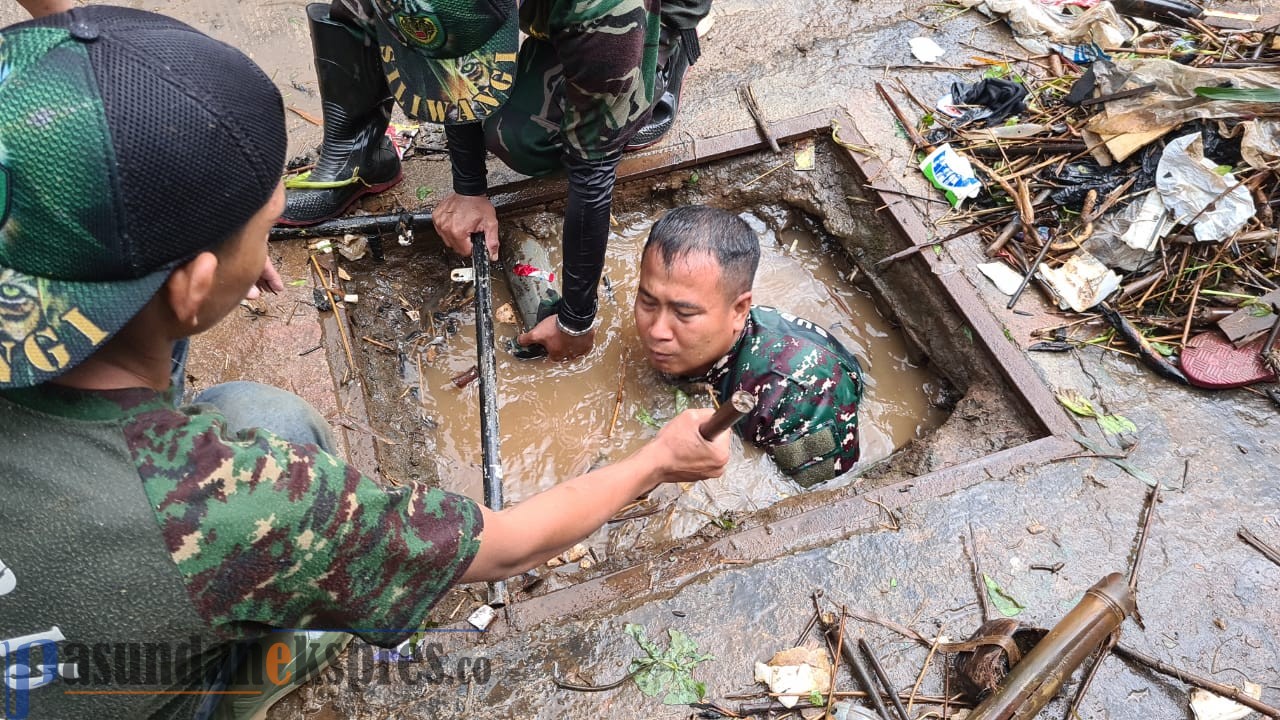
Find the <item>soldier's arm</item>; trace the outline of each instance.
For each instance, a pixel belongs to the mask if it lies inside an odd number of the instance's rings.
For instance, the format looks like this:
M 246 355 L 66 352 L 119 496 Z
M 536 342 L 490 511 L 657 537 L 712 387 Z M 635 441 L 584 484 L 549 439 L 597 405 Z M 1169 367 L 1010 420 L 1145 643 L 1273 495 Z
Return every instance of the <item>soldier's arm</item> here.
M 484 511 L 484 526 L 479 549 L 460 581 L 471 582 L 505 579 L 537 566 L 591 534 L 628 503 L 662 483 L 700 480 L 721 474 L 728 459 L 729 436 L 727 432 L 714 442 L 703 441 L 696 428 L 714 413 L 708 409 L 686 411 L 668 423 L 654 440 L 623 461 L 572 479 L 500 512 Z
M 644 73 L 652 73 L 656 55 L 646 49 L 650 28 L 656 21 L 645 9 L 644 0 L 623 0 L 612 5 L 604 17 L 588 10 L 589 17 L 569 18 L 563 27 L 554 28 L 552 41 L 563 66 L 565 106 L 560 130 L 564 140 L 563 161 L 570 181 L 563 230 L 563 309 L 558 319 L 562 329 L 579 333 L 590 328 L 596 315 L 597 287 L 603 268 L 616 169 L 625 146 L 652 103 L 652 83 L 645 83 Z
M 490 257 L 496 260 L 498 248 L 498 225 L 495 210 L 487 195 L 486 152 L 483 129 L 480 122 L 446 126 L 445 131 L 450 158 L 454 192 L 441 201 L 433 211 L 433 222 L 437 231 L 448 247 L 465 258 L 471 254 L 471 232 L 484 232 Z
M 71 0 L 18 0 L 19 4 L 30 13 L 33 18 L 39 18 L 44 16 L 69 10 L 73 8 L 74 6 Z

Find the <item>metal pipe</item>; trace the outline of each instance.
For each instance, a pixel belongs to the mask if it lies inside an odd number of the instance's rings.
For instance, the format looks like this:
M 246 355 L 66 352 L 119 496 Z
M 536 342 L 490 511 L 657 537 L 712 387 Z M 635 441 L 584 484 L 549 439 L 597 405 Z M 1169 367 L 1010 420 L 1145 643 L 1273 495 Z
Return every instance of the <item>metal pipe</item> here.
M 503 472 L 499 452 L 499 419 L 497 401 L 496 357 L 493 326 L 493 307 L 489 260 L 483 231 L 471 234 L 476 301 L 475 306 L 477 345 L 477 364 L 479 376 L 483 484 L 485 504 L 490 510 L 499 511 L 503 506 Z M 489 584 L 489 606 L 501 607 L 507 604 L 508 596 L 504 580 Z
M 1087 590 L 1081 601 L 1019 662 L 1015 665 L 998 690 L 981 703 L 970 716 L 968 720 L 1031 720 L 1053 699 L 1076 668 L 1106 640 L 1135 609 L 1135 600 L 1123 574 L 1113 572 Z
M 730 428 L 744 416 L 755 408 L 756 398 L 748 392 L 739 389 L 733 393 L 729 400 L 721 404 L 712 417 L 702 424 L 699 429 L 701 436 L 706 440 L 711 441 Z
M 414 213 L 406 212 L 389 214 L 342 217 L 306 227 L 273 226 L 269 232 L 269 239 L 275 240 L 296 238 L 341 237 L 347 234 L 364 235 L 378 235 L 386 233 L 401 232 L 406 228 L 415 231 L 433 228 L 432 212 L 428 210 Z

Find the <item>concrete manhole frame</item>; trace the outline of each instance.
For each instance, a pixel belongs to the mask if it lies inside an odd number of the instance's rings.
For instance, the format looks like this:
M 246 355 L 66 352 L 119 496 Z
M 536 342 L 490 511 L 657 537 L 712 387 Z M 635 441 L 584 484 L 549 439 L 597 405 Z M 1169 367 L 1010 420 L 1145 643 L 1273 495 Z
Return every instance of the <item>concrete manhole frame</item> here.
M 1005 338 L 1003 328 L 960 272 L 935 272 L 943 261 L 931 252 L 919 252 L 899 262 L 926 263 L 953 311 L 972 329 L 977 352 L 986 352 L 1035 431 L 1042 435 L 1037 439 L 978 458 L 872 490 L 844 496 L 784 518 L 737 530 L 723 537 L 506 606 L 505 620 L 490 627 L 489 633 L 520 632 L 544 622 L 569 617 L 601 616 L 638 603 L 669 597 L 702 576 L 722 568 L 752 564 L 835 543 L 860 532 L 873 531 L 884 507 L 892 510 L 939 497 L 1053 457 L 1072 453 L 1078 446 L 1070 439 L 1075 428 L 1024 354 Z M 754 128 L 705 139 L 673 143 L 624 158 L 617 171 L 619 184 L 677 171 L 768 148 Z M 824 109 L 772 124 L 771 129 L 779 142 L 791 142 L 827 131 L 837 122 L 844 140 L 855 145 L 869 145 L 844 109 Z M 567 191 L 563 179 L 523 180 L 493 188 L 493 199 L 500 216 L 563 199 Z M 343 413 L 366 426 L 368 417 L 363 388 L 338 376 L 343 352 L 339 339 L 339 320 L 333 313 L 322 315 L 324 341 Z M 913 207 L 894 194 L 868 188 L 867 198 L 878 201 L 879 213 L 903 246 L 928 245 L 929 232 Z M 865 185 L 874 177 L 879 188 L 903 191 L 881 161 L 839 146 L 839 154 Z M 378 463 L 371 436 L 364 432 L 346 434 L 349 458 L 358 468 L 376 468 Z M 304 234 L 316 236 L 334 234 L 319 228 Z M 413 219 L 420 226 L 425 215 L 418 212 Z

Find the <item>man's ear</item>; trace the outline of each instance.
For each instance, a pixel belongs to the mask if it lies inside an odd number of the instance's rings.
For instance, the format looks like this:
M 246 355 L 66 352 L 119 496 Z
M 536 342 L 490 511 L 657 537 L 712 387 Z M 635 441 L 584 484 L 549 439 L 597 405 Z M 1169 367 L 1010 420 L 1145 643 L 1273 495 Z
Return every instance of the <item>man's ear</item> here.
M 733 302 L 731 306 L 731 315 L 736 333 L 740 332 L 745 325 L 746 318 L 751 308 L 752 300 L 752 292 L 749 290 L 740 294 Z
M 202 252 L 191 260 L 173 271 L 164 286 L 163 290 L 169 305 L 181 327 L 194 329 L 199 326 L 199 314 L 215 288 L 218 263 L 217 256 L 211 252 Z

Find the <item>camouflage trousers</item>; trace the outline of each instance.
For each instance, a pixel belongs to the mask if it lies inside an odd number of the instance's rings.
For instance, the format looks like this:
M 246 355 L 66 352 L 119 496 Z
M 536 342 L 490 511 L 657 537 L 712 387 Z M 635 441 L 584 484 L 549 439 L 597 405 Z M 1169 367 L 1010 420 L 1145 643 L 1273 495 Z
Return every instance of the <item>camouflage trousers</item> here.
M 524 175 L 538 177 L 552 174 L 562 169 L 562 156 L 564 144 L 560 128 L 564 113 L 564 73 L 556 52 L 551 43 L 529 37 L 521 44 L 518 59 L 516 80 L 507 101 L 483 123 L 487 149 L 512 169 Z M 631 137 L 648 119 L 648 112 L 630 122 L 618 132 L 618 137 Z
M 520 46 L 516 80 L 507 101 L 484 122 L 486 148 L 512 169 L 524 175 L 539 177 L 561 171 L 564 140 L 560 130 L 564 116 L 564 72 L 558 55 L 550 42 L 527 36 Z M 711 0 L 662 0 L 662 22 L 678 29 L 690 29 L 711 11 Z M 374 11 L 369 0 L 332 0 L 331 16 L 358 27 L 368 27 Z M 613 134 L 617 137 L 629 138 L 647 122 L 649 115 L 644 113 Z
M 562 169 L 562 155 L 564 143 L 560 130 L 564 114 L 564 72 L 556 51 L 550 42 L 527 36 L 520 47 L 515 84 L 507 102 L 484 123 L 486 147 L 512 169 L 525 175 L 536 177 L 552 174 Z M 691 29 L 711 11 L 711 0 L 663 0 L 661 14 L 662 23 L 676 29 Z M 647 112 L 633 119 L 611 134 L 618 138 L 629 139 L 649 121 Z M 586 159 L 597 160 L 586 152 Z

